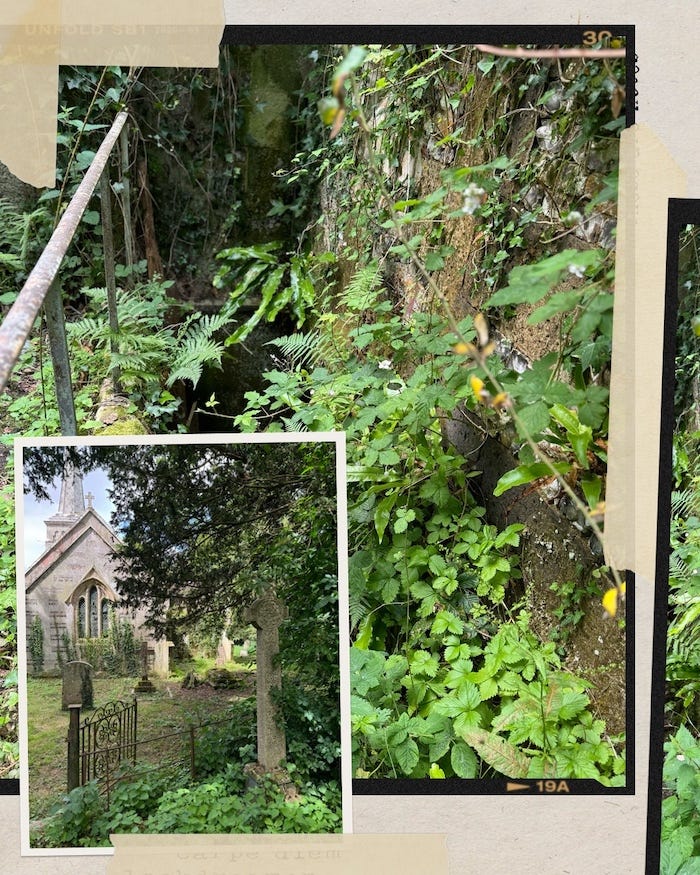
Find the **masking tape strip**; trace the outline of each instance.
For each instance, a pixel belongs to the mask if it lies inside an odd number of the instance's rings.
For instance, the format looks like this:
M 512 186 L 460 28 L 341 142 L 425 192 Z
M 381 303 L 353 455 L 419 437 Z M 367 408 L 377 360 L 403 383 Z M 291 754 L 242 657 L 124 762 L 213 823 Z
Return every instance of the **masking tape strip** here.
M 14 175 L 36 187 L 53 187 L 55 179 L 57 120 L 58 65 L 62 63 L 85 65 L 216 67 L 224 24 L 223 0 L 157 0 L 104 0 L 99 4 L 85 0 L 34 0 L 29 10 L 20 12 L 12 4 L 3 4 L 0 10 L 0 116 L 3 132 L 0 141 L 0 159 Z
M 636 125 L 622 133 L 620 164 L 620 215 L 618 227 L 610 407 L 609 454 L 605 528 L 607 560 L 619 569 L 628 569 L 650 580 L 655 578 L 659 447 L 662 374 L 666 247 L 666 203 L 668 197 L 683 197 L 686 189 L 685 176 L 648 125 Z
M 447 873 L 446 835 L 403 834 L 399 835 L 354 835 L 267 835 L 263 836 L 223 835 L 119 835 L 111 836 L 116 851 L 108 864 L 107 875 L 233 875 L 352 875 L 364 871 L 395 872 L 429 872 L 433 875 Z

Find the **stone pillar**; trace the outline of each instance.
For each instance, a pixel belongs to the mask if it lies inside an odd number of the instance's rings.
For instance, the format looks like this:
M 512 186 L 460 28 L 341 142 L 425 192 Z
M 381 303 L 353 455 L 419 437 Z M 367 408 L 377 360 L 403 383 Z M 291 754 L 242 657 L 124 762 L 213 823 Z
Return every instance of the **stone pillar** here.
M 154 642 L 152 646 L 154 654 L 154 660 L 152 668 L 152 674 L 159 677 L 167 678 L 169 674 L 170 654 L 170 649 L 174 646 L 174 642 L 161 638 Z
M 286 756 L 286 742 L 284 730 L 278 726 L 276 709 L 272 697 L 272 690 L 281 687 L 281 668 L 276 663 L 276 657 L 279 652 L 279 627 L 282 621 L 288 618 L 288 608 L 274 593 L 267 591 L 245 611 L 244 620 L 254 625 L 257 631 L 256 677 L 257 731 L 257 748 L 258 762 L 267 770 L 277 769 Z
M 154 692 L 155 688 L 148 676 L 149 666 L 148 668 L 149 657 L 148 659 L 149 650 L 147 642 L 144 640 L 141 644 L 141 668 L 142 674 L 141 678 L 135 686 L 134 691 L 140 693 L 147 693 Z

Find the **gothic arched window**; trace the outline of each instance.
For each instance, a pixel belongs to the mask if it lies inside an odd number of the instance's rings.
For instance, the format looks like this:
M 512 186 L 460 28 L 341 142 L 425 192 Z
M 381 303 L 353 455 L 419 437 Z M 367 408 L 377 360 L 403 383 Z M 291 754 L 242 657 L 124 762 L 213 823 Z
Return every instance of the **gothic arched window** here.
M 92 586 L 89 591 L 89 620 L 87 632 L 87 637 L 99 637 L 99 623 L 98 600 L 98 591 L 96 586 Z
M 77 627 L 77 636 L 82 639 L 86 634 L 86 600 L 84 596 L 78 600 Z
M 103 636 L 107 635 L 109 628 L 109 622 L 110 610 L 112 606 L 112 602 L 104 597 L 101 602 L 101 635 Z

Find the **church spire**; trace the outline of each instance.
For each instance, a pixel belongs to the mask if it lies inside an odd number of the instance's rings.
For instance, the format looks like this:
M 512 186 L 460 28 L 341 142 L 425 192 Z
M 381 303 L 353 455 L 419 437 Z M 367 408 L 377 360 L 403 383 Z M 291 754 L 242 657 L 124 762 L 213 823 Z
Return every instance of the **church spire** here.
M 85 512 L 85 503 L 83 491 L 82 477 L 76 473 L 74 466 L 67 460 L 64 475 L 62 481 L 59 502 L 58 515 L 74 518 L 79 518 Z
M 47 549 L 72 527 L 77 520 L 85 513 L 85 502 L 83 490 L 82 476 L 78 474 L 70 461 L 66 458 L 65 460 L 58 507 L 58 512 L 45 520 L 46 528 L 46 544 L 45 549 Z

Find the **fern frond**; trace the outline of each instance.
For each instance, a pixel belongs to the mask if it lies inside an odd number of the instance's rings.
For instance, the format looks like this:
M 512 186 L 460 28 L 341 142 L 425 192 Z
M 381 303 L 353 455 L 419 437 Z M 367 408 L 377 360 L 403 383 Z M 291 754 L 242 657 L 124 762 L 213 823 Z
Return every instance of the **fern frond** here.
M 201 334 L 197 333 L 186 338 L 184 345 L 178 350 L 176 358 L 172 365 L 166 384 L 169 388 L 178 380 L 190 380 L 194 386 L 198 383 L 205 365 L 215 365 L 221 368 L 221 358 L 223 351 L 223 343 L 219 343 Z
M 687 585 L 690 581 L 692 572 L 689 566 L 684 560 L 674 553 L 672 553 L 669 562 L 669 582 L 671 587 L 682 587 Z
M 313 367 L 318 361 L 326 359 L 334 347 L 328 337 L 317 331 L 312 331 L 307 333 L 296 333 L 272 339 L 265 344 L 276 346 L 284 357 L 288 360 L 291 368 L 302 367 Z
M 362 592 L 349 591 L 349 615 L 351 628 L 357 627 L 365 618 L 370 612 L 370 606 L 366 594 Z
M 373 308 L 377 301 L 379 291 L 382 285 L 382 273 L 378 261 L 372 261 L 356 271 L 341 294 L 339 303 L 342 309 L 357 313 Z
M 686 489 L 681 491 L 673 491 L 671 497 L 671 516 L 685 518 L 692 515 L 700 515 L 700 491 L 693 489 Z

